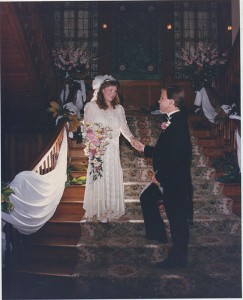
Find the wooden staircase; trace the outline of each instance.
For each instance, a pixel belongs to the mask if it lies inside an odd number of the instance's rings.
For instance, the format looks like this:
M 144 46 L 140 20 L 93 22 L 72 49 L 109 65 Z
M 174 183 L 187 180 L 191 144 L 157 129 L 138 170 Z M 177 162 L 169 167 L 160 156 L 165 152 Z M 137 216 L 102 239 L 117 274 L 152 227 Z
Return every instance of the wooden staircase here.
M 211 126 L 207 126 L 206 128 L 194 129 L 191 123 L 191 131 L 193 136 L 197 138 L 197 144 L 201 146 L 203 150 L 203 154 L 208 158 L 209 165 L 213 167 L 213 163 L 215 159 L 219 157 L 224 155 L 224 149 L 222 146 L 218 146 L 219 142 L 218 141 L 218 137 L 213 130 Z M 227 196 L 233 200 L 233 213 L 240 217 L 241 215 L 241 183 L 224 183 L 223 194 Z M 225 174 L 222 169 L 216 169 L 216 178 Z M 191 121 L 195 121 L 195 116 L 191 117 Z
M 63 195 L 55 213 L 53 216 L 37 233 L 30 236 L 24 236 L 24 250 L 23 257 L 17 268 L 17 272 L 24 273 L 63 277 L 76 277 L 75 268 L 78 258 L 78 244 L 81 233 L 80 228 L 80 221 L 83 215 L 83 201 L 85 186 L 77 185 L 66 186 Z M 81 176 L 86 175 L 87 162 L 87 158 L 84 154 L 83 146 L 70 142 L 71 146 L 69 152 L 69 163 L 80 168 L 80 171 L 75 171 L 71 172 L 74 178 Z
M 85 186 L 76 185 L 66 186 L 61 200 L 54 215 L 37 233 L 30 236 L 22 236 L 23 240 L 23 250 L 17 265 L 18 282 L 26 277 L 29 284 L 33 278 L 38 278 L 32 283 L 38 286 L 42 280 L 45 282 L 45 287 L 41 289 L 41 292 L 48 287 L 51 289 L 57 284 L 56 290 L 62 290 L 62 294 L 59 298 L 65 298 L 73 294 L 74 282 L 78 281 L 80 277 L 80 272 L 85 276 L 86 269 L 82 270 L 82 266 L 76 264 L 85 253 L 79 250 L 82 246 L 81 236 L 85 240 L 85 233 L 81 226 L 80 222 L 84 213 L 82 208 Z M 206 150 L 210 154 L 209 161 L 218 156 L 218 148 L 216 138 L 210 128 L 202 129 L 196 129 L 192 128 L 193 136 L 197 138 L 199 146 L 211 150 Z M 69 164 L 79 168 L 79 171 L 72 171 L 71 174 L 74 178 L 85 175 L 87 168 L 87 158 L 84 154 L 83 145 L 78 145 L 74 142 L 71 142 L 69 152 Z M 240 217 L 240 199 L 241 189 L 239 184 L 224 184 L 224 194 L 234 201 L 233 212 Z M 209 145 L 206 141 L 210 141 Z M 78 294 L 82 294 L 79 290 Z M 48 293 L 47 297 L 51 297 Z M 67 282 L 70 282 L 67 287 Z

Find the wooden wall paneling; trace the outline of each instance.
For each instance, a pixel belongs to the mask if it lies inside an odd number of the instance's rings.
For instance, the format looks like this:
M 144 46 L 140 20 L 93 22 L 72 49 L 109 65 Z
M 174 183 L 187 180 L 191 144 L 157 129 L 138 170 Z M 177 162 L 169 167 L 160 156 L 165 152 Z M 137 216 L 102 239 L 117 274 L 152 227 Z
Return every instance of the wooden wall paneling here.
M 125 108 L 134 107 L 139 108 L 143 107 L 150 108 L 152 104 L 158 100 L 160 95 L 161 85 L 161 81 L 157 80 L 150 81 L 148 80 L 119 80 L 121 86 L 120 89 L 122 95 L 124 99 L 124 103 L 123 104 Z M 153 99 L 157 99 L 156 101 Z
M 152 108 L 156 106 L 159 100 L 161 92 L 161 87 L 168 85 L 168 83 L 158 80 L 120 80 L 120 92 L 124 101 L 122 105 L 126 108 L 138 108 L 145 107 L 148 109 Z M 193 110 L 194 106 L 195 94 L 192 89 L 191 83 L 187 81 L 177 81 L 172 84 L 177 84 L 183 88 L 185 92 L 185 105 L 189 110 Z
M 4 141 L 4 163 L 2 166 L 2 180 L 9 181 L 13 180 L 14 176 L 20 172 L 28 169 L 31 163 L 35 161 L 36 158 L 41 152 L 45 147 L 52 137 L 53 132 L 31 132 L 27 133 L 14 132 L 5 134 Z

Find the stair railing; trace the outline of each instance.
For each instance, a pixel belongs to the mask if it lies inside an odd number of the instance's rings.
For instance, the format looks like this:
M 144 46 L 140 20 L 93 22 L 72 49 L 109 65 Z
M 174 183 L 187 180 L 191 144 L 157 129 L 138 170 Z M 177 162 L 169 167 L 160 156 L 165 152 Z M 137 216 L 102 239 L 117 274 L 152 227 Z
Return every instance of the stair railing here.
M 61 119 L 58 123 L 58 125 L 52 139 L 50 141 L 46 147 L 28 169 L 29 171 L 33 171 L 41 175 L 45 174 L 51 171 L 55 168 L 58 158 L 61 146 L 64 137 L 64 133 L 65 129 L 68 133 L 68 127 L 67 122 Z M 6 223 L 3 229 L 5 233 L 6 247 L 4 255 L 5 259 L 4 266 L 5 264 L 5 271 L 6 275 L 14 273 L 17 266 L 18 260 L 22 257 L 24 249 L 24 235 L 20 234 L 10 223 Z
M 41 174 L 39 175 L 43 175 L 51 171 L 55 168 L 57 161 L 59 152 L 63 139 L 63 134 L 66 127 L 68 133 L 67 124 L 61 120 L 63 119 L 59 120 L 56 132 L 53 136 L 53 137 L 47 146 L 40 154 L 34 162 L 30 167 L 29 170 Z
M 228 61 L 225 67 L 225 72 L 222 72 L 221 76 L 216 83 L 217 89 L 221 95 L 229 97 L 231 88 L 236 86 L 240 86 L 240 31 L 239 31 L 236 38 L 234 43 L 229 53 L 228 57 Z M 223 147 L 225 151 L 234 152 L 236 153 L 237 149 L 236 132 L 237 130 L 240 136 L 241 134 L 240 130 L 241 126 L 241 121 L 236 119 L 225 118 L 224 122 L 220 122 L 219 124 L 214 124 L 213 129 L 214 136 L 217 137 L 218 146 Z M 240 98 L 239 101 L 240 104 Z
M 228 118 L 223 122 L 218 123 L 220 124 L 214 124 L 213 127 L 213 136 L 217 137 L 217 146 L 222 147 L 225 151 L 232 152 L 236 152 L 237 150 L 236 132 L 237 130 L 239 134 L 241 137 L 241 127 L 240 120 L 232 119 Z

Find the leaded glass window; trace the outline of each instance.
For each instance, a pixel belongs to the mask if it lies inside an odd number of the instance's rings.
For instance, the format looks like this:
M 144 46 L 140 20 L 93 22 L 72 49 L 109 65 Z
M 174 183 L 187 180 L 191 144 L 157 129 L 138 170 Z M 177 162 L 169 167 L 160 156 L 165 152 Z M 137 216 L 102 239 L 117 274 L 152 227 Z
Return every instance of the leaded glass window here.
M 216 1 L 176 1 L 174 5 L 174 26 L 175 48 L 175 79 L 186 79 L 187 77 L 184 71 L 184 66 L 182 61 L 176 57 L 181 54 L 181 48 L 188 50 L 192 46 L 193 46 L 200 41 L 207 42 L 217 47 L 217 11 L 218 7 Z
M 84 45 L 88 47 L 88 50 L 91 56 L 94 58 L 98 57 L 98 7 L 97 2 L 79 1 L 75 2 L 68 1 L 64 2 L 59 2 L 55 4 L 55 11 L 54 48 L 61 48 L 72 47 L 77 48 Z M 98 65 L 96 60 L 92 58 L 90 69 L 90 77 L 93 78 L 98 75 Z

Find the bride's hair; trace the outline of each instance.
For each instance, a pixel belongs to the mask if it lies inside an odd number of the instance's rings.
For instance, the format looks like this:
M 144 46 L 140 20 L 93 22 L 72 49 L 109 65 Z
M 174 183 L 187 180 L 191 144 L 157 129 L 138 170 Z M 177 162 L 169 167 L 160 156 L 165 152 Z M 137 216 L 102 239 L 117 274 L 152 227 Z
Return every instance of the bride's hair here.
M 108 109 L 108 105 L 107 105 L 105 100 L 104 97 L 102 90 L 110 86 L 116 86 L 118 90 L 119 86 L 119 85 L 118 81 L 114 80 L 112 80 L 106 79 L 101 85 L 98 92 L 97 97 L 97 105 L 98 105 L 100 109 L 104 109 L 104 110 Z M 117 104 L 121 103 L 118 95 L 118 93 L 111 103 L 112 107 L 115 108 Z

